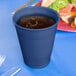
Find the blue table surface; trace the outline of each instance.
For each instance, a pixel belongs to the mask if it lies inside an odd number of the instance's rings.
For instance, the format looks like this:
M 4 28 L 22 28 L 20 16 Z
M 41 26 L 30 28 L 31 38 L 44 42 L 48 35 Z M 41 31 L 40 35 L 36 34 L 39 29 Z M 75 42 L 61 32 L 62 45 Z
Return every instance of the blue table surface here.
M 22 55 L 19 43 L 16 32 L 12 19 L 12 15 L 11 12 L 13 11 L 24 4 L 30 0 L 0 0 L 0 55 L 5 55 L 6 57 L 6 59 L 2 66 L 0 67 L 0 76 L 1 76 L 1 73 L 2 74 L 8 70 L 13 67 L 22 67 L 22 69 L 18 74 L 17 72 L 16 76 L 76 76 L 76 33 L 70 32 L 66 32 L 58 31 L 57 29 L 55 41 L 52 54 L 51 60 L 49 64 L 49 65 L 44 68 L 40 69 L 33 69 L 29 67 L 25 64 L 24 64 Z M 40 0 L 35 0 L 31 5 L 34 3 L 38 2 Z

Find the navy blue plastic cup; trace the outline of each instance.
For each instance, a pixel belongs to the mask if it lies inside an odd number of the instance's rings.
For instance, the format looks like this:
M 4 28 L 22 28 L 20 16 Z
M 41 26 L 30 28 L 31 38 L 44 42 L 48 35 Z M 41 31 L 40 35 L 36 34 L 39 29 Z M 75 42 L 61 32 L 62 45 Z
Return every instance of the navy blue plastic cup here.
M 16 27 L 17 32 L 21 47 L 24 60 L 25 63 L 29 66 L 33 68 L 40 68 L 44 67 L 49 64 L 50 60 L 53 47 L 55 37 L 56 31 L 57 26 L 60 18 L 58 13 L 55 11 L 49 8 L 45 7 L 35 6 L 30 6 L 32 7 L 27 7 L 20 10 L 14 14 L 13 19 L 14 22 Z M 36 29 L 31 29 L 22 27 L 17 24 L 17 22 L 21 17 L 25 16 L 29 16 L 31 15 L 43 15 L 48 16 L 54 19 L 55 20 L 55 24 L 51 26 L 46 28 Z

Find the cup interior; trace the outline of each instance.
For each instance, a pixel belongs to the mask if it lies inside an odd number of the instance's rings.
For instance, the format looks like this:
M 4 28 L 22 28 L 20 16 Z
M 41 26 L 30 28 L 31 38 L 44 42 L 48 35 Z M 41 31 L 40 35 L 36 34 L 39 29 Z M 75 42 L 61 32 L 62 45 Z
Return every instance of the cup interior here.
M 60 19 L 59 14 L 55 11 L 52 9 L 46 7 L 36 6 L 29 6 L 31 7 L 27 7 L 22 9 L 18 11 L 14 14 L 13 19 L 14 23 L 17 24 L 18 20 L 23 17 L 26 16 L 36 15 L 40 15 L 47 16 L 51 18 L 55 21 L 55 23 L 53 26 L 55 26 L 55 24 L 57 25 Z M 20 27 L 21 27 L 21 26 L 20 25 Z

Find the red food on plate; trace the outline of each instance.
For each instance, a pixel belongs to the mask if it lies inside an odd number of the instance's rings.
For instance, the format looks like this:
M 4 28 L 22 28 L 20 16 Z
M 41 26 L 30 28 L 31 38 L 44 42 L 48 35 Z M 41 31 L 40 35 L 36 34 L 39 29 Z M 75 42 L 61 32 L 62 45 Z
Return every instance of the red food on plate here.
M 76 32 L 76 28 L 69 27 L 71 26 L 70 25 L 61 20 L 60 21 L 57 28 L 58 30 L 67 31 Z
M 73 4 L 71 3 L 67 3 L 67 4 L 66 8 L 61 8 L 59 12 L 59 13 L 61 17 L 61 19 L 58 25 L 57 29 L 60 30 L 67 31 L 76 32 L 76 2 L 75 0 Z M 43 1 L 49 2 L 47 0 L 43 0 L 34 5 L 37 6 L 41 6 L 43 2 Z M 49 4 L 52 2 L 52 0 L 51 1 Z M 55 1 L 56 0 L 53 1 L 54 3 Z M 47 4 L 45 2 L 43 3 Z M 43 5 L 46 7 L 44 4 Z

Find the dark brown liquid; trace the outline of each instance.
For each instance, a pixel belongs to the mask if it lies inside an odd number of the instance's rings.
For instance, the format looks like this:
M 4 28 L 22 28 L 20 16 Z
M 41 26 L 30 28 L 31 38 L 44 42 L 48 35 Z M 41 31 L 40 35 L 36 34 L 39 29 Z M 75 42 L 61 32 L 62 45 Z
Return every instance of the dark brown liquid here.
M 38 29 L 47 27 L 52 26 L 55 22 L 53 19 L 46 16 L 43 16 L 36 15 L 32 16 L 23 17 L 16 23 L 19 25 L 26 28 L 34 29 Z

